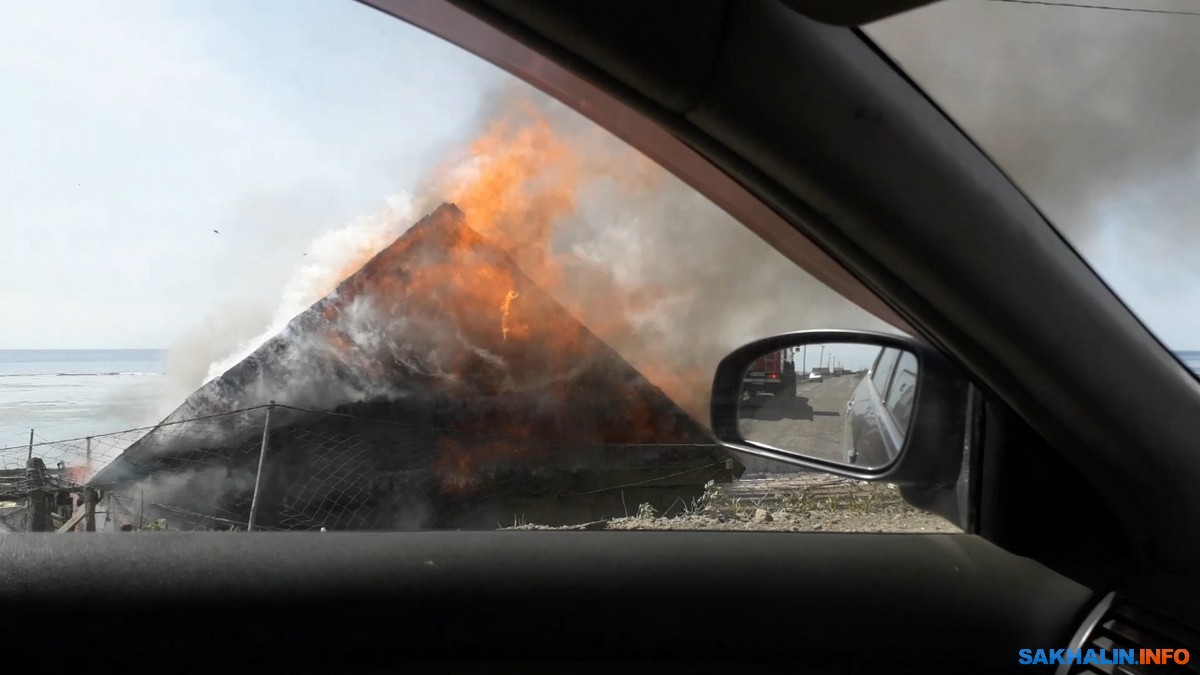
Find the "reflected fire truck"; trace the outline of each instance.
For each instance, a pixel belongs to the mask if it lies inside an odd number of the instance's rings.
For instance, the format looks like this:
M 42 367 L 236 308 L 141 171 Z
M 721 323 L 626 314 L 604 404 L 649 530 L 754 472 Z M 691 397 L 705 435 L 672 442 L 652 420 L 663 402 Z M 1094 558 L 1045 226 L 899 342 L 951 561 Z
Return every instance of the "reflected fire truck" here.
M 763 396 L 775 396 L 785 392 L 795 392 L 796 382 L 796 367 L 794 361 L 794 350 L 789 348 L 767 354 L 751 364 L 747 371 L 743 381 L 742 400 L 749 403 L 760 401 Z

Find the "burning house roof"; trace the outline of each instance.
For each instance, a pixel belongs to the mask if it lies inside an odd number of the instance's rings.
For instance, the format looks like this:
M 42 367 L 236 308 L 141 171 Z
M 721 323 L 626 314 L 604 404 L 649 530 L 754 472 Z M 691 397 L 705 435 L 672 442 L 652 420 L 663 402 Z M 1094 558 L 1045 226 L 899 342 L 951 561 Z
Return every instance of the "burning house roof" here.
M 519 270 L 507 254 L 470 228 L 457 207 L 443 204 L 237 365 L 199 389 L 159 425 L 92 480 L 93 484 L 122 485 L 148 481 L 156 503 L 192 513 L 224 513 L 228 521 L 244 521 L 262 434 L 262 414 L 224 414 L 276 401 L 289 408 L 274 408 L 264 480 L 263 521 L 283 526 L 389 527 L 467 522 L 460 516 L 483 501 L 601 493 L 618 484 L 696 485 L 725 476 L 734 465 L 696 422 Z

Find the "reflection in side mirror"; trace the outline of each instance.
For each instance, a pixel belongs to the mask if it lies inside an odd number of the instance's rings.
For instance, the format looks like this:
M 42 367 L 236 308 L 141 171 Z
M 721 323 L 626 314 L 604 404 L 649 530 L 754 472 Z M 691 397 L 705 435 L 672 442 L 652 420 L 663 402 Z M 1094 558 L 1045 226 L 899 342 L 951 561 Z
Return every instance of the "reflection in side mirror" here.
M 915 353 L 901 348 L 865 343 L 819 343 L 765 352 L 750 363 L 743 374 L 737 410 L 737 431 L 745 441 L 805 457 L 870 470 L 882 469 L 892 464 L 903 449 L 913 415 L 920 367 Z
M 964 464 L 972 427 L 978 419 L 979 403 L 961 369 L 933 346 L 912 337 L 857 330 L 812 330 L 771 336 L 743 345 L 722 359 L 714 374 L 711 398 L 711 428 L 715 437 L 734 455 L 748 455 L 862 480 L 888 481 L 906 491 L 906 499 L 938 504 L 956 513 L 955 488 L 967 474 Z

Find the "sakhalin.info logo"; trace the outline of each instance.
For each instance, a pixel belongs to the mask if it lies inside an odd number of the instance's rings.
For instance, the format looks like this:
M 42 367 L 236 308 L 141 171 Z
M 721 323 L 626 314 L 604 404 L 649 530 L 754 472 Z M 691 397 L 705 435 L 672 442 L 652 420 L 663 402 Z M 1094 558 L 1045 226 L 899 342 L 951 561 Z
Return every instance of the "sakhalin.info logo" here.
M 1109 665 L 1123 664 L 1162 665 L 1172 664 L 1183 665 L 1190 661 L 1190 651 L 1182 649 L 1089 649 L 1085 650 L 1073 649 L 1018 649 L 1018 663 L 1022 665 L 1045 664 L 1086 664 Z

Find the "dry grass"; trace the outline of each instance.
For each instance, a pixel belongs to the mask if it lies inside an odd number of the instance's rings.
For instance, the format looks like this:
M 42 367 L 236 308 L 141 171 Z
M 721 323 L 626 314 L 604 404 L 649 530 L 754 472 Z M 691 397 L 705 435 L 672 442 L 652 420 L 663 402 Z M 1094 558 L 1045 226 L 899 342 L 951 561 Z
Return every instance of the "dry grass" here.
M 787 489 L 759 491 L 753 498 L 741 495 L 746 492 L 742 485 L 733 486 L 709 484 L 701 497 L 688 504 L 677 504 L 660 515 L 648 504 L 641 505 L 635 515 L 594 523 L 554 528 L 532 524 L 522 524 L 510 529 L 719 530 L 782 531 L 949 533 L 962 531 L 941 517 L 918 510 L 905 503 L 895 486 L 838 479 L 796 481 Z

